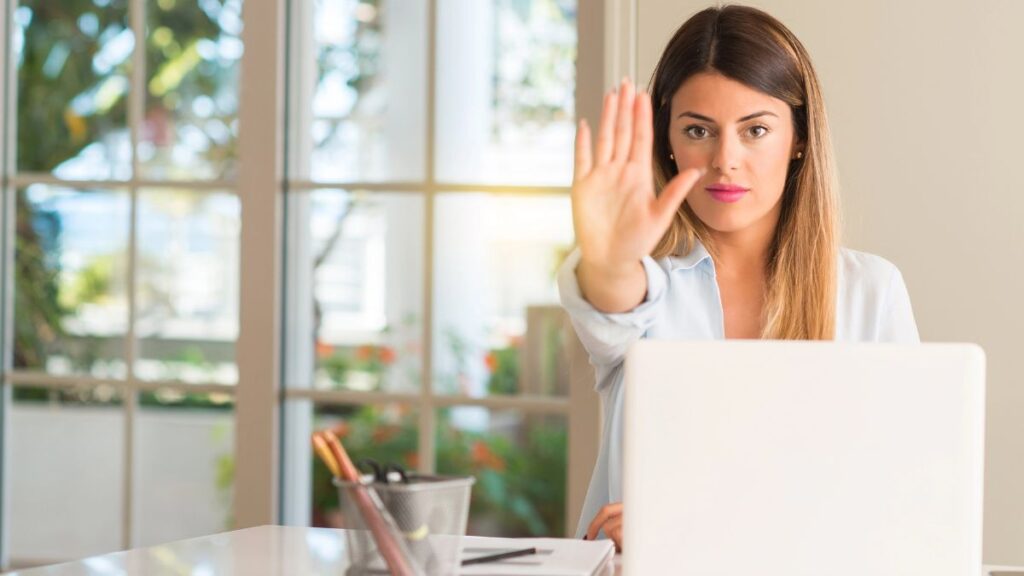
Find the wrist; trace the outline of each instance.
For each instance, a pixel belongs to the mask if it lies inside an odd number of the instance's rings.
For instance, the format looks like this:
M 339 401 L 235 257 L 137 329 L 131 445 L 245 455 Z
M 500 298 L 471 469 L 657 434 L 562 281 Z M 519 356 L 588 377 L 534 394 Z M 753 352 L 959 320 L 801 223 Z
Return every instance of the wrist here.
M 641 260 L 621 262 L 614 262 L 604 259 L 596 261 L 582 255 L 577 269 L 583 271 L 589 276 L 611 281 L 634 277 L 638 269 L 642 269 L 643 265 Z

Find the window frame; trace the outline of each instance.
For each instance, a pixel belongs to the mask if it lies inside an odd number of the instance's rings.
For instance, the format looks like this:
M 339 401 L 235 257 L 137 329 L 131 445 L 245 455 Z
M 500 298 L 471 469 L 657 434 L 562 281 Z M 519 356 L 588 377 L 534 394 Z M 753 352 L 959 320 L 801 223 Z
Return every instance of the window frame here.
M 572 535 L 597 453 L 600 434 L 599 402 L 585 351 L 575 338 L 570 338 L 570 394 L 565 397 L 473 397 L 435 394 L 431 377 L 435 195 L 480 192 L 502 195 L 569 195 L 569 186 L 510 186 L 436 182 L 435 178 L 436 42 L 438 0 L 428 0 L 425 176 L 423 182 L 319 182 L 288 180 L 284 162 L 289 128 L 284 115 L 290 90 L 288 28 L 297 24 L 286 0 L 244 0 L 242 14 L 244 25 L 239 94 L 237 176 L 231 181 L 157 181 L 141 179 L 136 151 L 145 104 L 145 52 L 136 41 L 130 80 L 128 120 L 132 145 L 132 180 L 65 181 L 49 174 L 17 173 L 15 157 L 17 71 L 8 49 L 16 0 L 7 0 L 0 10 L 0 53 L 4 79 L 0 108 L 4 110 L 0 255 L 0 568 L 8 565 L 9 512 L 4 449 L 12 434 L 6 416 L 12 389 L 19 386 L 59 389 L 74 385 L 112 385 L 123 395 L 124 439 L 123 549 L 134 547 L 136 540 L 133 523 L 134 441 L 138 393 L 167 388 L 195 393 L 224 393 L 234 397 L 235 443 L 234 528 L 289 522 L 294 516 L 285 509 L 302 505 L 302 495 L 284 493 L 286 473 L 309 455 L 286 446 L 284 425 L 302 427 L 297 411 L 288 410 L 288 399 L 308 400 L 312 405 L 406 403 L 418 410 L 420 472 L 433 472 L 436 458 L 436 410 L 453 405 L 565 415 L 568 429 L 566 535 Z M 340 187 L 383 192 L 411 192 L 424 199 L 423 376 L 419 392 L 404 394 L 286 388 L 285 347 L 290 345 L 284 313 L 288 293 L 282 271 L 293 240 L 286 237 L 286 196 L 315 189 Z M 125 361 L 129 368 L 123 381 L 12 370 L 13 241 L 14 195 L 18 187 L 30 184 L 53 184 L 71 187 L 116 187 L 131 190 L 128 286 L 129 314 L 125 340 Z M 140 189 L 169 186 L 196 191 L 232 191 L 241 204 L 239 333 L 235 351 L 240 384 L 228 385 L 140 381 L 132 373 L 136 353 L 135 318 L 136 217 Z M 635 72 L 636 0 L 579 0 L 576 114 L 597 126 L 601 94 L 623 75 Z M 137 38 L 145 37 L 145 0 L 129 0 L 129 23 Z

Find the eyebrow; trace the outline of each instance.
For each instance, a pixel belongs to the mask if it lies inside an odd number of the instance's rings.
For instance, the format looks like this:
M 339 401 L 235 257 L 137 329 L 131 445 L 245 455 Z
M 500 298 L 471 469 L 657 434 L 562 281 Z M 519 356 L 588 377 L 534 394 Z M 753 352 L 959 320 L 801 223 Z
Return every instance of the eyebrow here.
M 693 112 L 687 111 L 678 115 L 677 118 L 681 118 L 687 116 L 700 120 L 714 124 L 717 123 L 712 118 Z M 779 116 L 769 111 L 759 111 L 741 118 L 736 121 L 739 123 L 762 116 L 769 115 L 777 117 Z

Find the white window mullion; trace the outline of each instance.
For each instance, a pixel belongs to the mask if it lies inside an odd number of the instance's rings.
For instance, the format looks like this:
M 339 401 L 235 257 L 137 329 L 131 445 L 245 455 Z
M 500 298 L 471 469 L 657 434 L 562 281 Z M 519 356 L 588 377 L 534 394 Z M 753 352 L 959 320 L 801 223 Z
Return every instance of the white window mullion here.
M 133 178 L 126 180 L 82 180 L 61 178 L 51 174 L 31 172 L 22 172 L 11 175 L 10 180 L 13 186 L 20 187 L 36 184 L 72 188 L 121 188 L 125 187 L 154 188 L 173 186 L 179 188 L 186 188 L 192 191 L 221 193 L 225 190 L 233 189 L 237 183 L 231 180 L 155 180 L 139 178 L 136 172 Z M 128 113 L 132 142 L 137 144 L 138 136 L 135 131 L 141 132 L 141 123 L 143 119 L 145 94 L 141 92 L 138 104 L 139 111 L 132 110 L 137 106 L 133 103 L 135 86 L 128 97 L 129 105 Z M 133 171 L 138 169 L 136 157 L 133 153 Z M 131 119 L 137 116 L 138 120 L 133 124 Z M 140 89 L 145 89 L 144 83 Z
M 242 218 L 241 233 L 239 335 L 237 346 L 239 378 L 236 400 L 234 515 L 235 528 L 241 528 L 278 523 L 280 446 L 278 441 L 281 364 L 282 214 L 282 156 L 285 131 L 283 116 L 286 0 L 260 0 L 243 3 L 243 52 L 240 79 L 238 158 L 239 173 L 238 188 Z
M 437 67 L 436 61 L 437 25 L 437 0 L 429 0 L 428 7 L 427 58 L 426 100 L 425 161 L 424 173 L 426 182 L 424 239 L 423 296 L 423 345 L 421 396 L 419 408 L 419 430 L 418 451 L 419 471 L 424 474 L 433 474 L 436 468 L 436 411 L 433 404 L 433 363 L 434 343 L 432 337 L 433 313 L 433 275 L 434 261 L 435 193 L 433 186 L 435 179 L 435 143 L 436 125 L 435 108 Z
M 290 385 L 300 389 L 311 389 L 314 380 L 313 301 L 314 272 L 313 267 L 313 240 L 308 227 L 310 221 L 312 204 L 309 191 L 294 189 L 289 182 L 285 191 L 286 243 L 284 272 L 290 289 L 285 290 L 284 347 L 284 379 L 281 385 L 287 391 Z M 313 2 L 299 0 L 288 3 L 289 38 L 286 82 L 287 98 L 287 136 L 286 178 L 308 180 L 313 150 L 313 108 L 311 104 L 317 81 L 317 49 L 314 35 L 309 32 L 314 29 L 315 7 Z M 310 436 L 313 432 L 314 402 L 289 401 L 287 396 L 283 401 L 282 424 L 286 428 L 281 449 L 281 522 L 286 525 L 309 526 L 311 522 L 312 480 Z
M 6 381 L 10 369 L 13 346 L 13 316 L 12 312 L 13 292 L 13 262 L 14 228 L 15 210 L 14 195 L 16 191 L 10 184 L 9 174 L 13 171 L 16 124 L 13 104 L 16 82 L 15 66 L 8 48 L 12 43 L 13 2 L 4 2 L 0 8 L 0 69 L 2 73 L 3 87 L 0 91 L 0 110 L 3 114 L 2 128 L 3 148 L 0 152 L 0 232 L 0 571 L 6 570 L 8 562 L 9 502 L 6 478 L 6 446 L 10 430 L 7 413 L 11 398 L 10 387 Z
M 133 184 L 130 189 L 129 231 L 126 273 L 128 313 L 124 344 L 124 354 L 128 386 L 123 391 L 122 401 L 125 413 L 123 520 L 123 546 L 127 549 L 133 547 L 136 541 L 134 515 L 135 471 L 134 462 L 137 395 L 133 387 L 136 349 L 136 294 L 138 235 L 137 223 L 139 189 Z M 131 148 L 131 174 L 133 180 L 138 178 L 140 167 L 137 153 L 145 104 L 146 50 L 146 11 L 145 0 L 130 0 L 128 16 L 135 40 L 132 58 L 127 116 Z

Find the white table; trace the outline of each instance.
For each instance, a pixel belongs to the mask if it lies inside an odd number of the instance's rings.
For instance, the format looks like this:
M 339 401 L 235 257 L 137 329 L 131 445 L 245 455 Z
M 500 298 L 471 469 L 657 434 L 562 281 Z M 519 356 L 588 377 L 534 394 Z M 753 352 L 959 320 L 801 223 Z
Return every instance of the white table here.
M 78 561 L 12 572 L 7 576 L 111 576 L 118 575 L 141 576 L 188 575 L 199 576 L 242 575 L 248 576 L 343 575 L 347 565 L 344 530 L 272 526 L 258 527 L 92 557 Z M 985 570 L 998 569 L 1010 570 L 1014 568 L 989 566 Z

